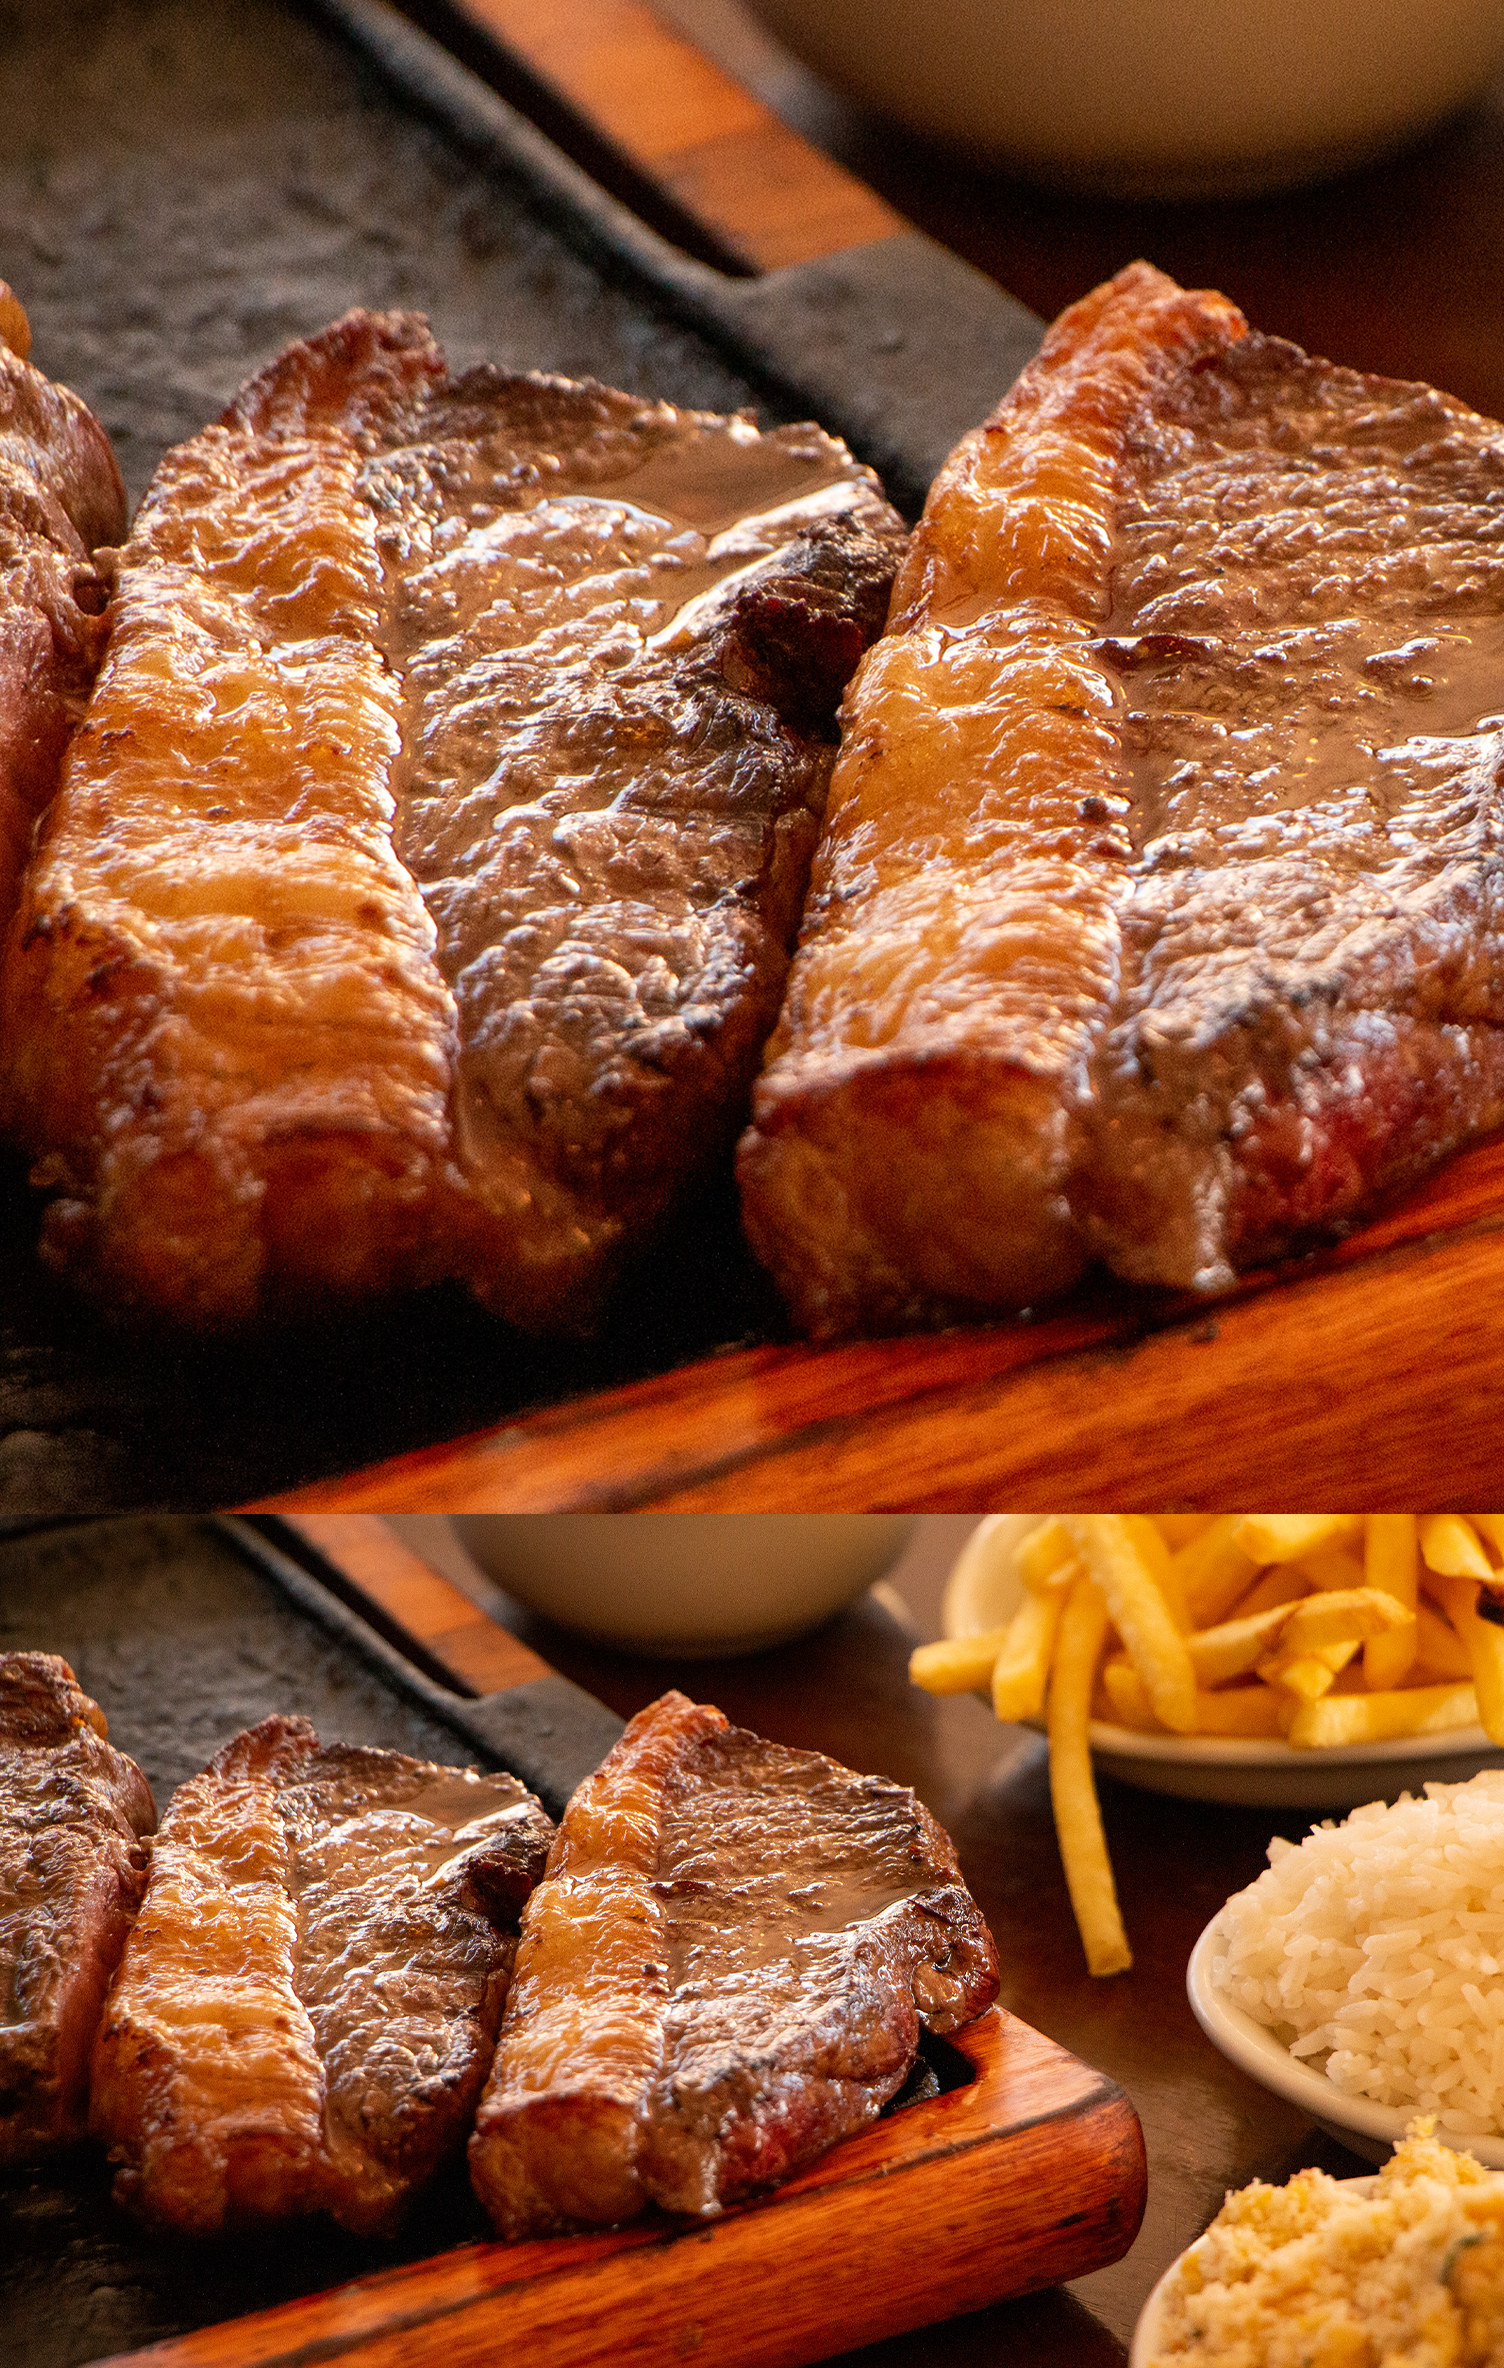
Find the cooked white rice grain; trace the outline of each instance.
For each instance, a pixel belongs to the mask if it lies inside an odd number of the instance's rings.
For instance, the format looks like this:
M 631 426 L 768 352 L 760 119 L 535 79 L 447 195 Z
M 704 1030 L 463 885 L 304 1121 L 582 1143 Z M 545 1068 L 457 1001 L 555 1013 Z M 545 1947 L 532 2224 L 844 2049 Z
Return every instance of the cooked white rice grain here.
M 1504 2130 L 1504 1771 L 1488 1771 L 1463 1784 L 1427 1784 L 1424 1798 L 1361 1807 L 1341 1824 L 1324 1823 L 1297 1846 L 1276 1838 L 1269 1846 L 1270 1869 L 1226 1904 L 1219 1921 L 1224 1946 L 1212 1958 L 1213 1985 L 1327 2075 L 1343 2094 L 1434 2116 L 1450 2137 Z

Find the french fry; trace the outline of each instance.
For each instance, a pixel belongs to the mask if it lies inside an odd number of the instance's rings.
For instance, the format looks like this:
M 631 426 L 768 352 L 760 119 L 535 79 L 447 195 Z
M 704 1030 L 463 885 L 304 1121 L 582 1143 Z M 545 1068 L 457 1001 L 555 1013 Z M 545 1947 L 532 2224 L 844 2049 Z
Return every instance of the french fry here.
M 945 1590 L 947 1607 L 961 1626 L 975 1629 L 995 1623 L 999 1609 L 1011 1601 L 1015 1592 L 1011 1544 L 1013 1525 L 1008 1516 L 990 1515 L 983 1518 L 969 1534 L 952 1569 Z
M 1014 1549 L 1014 1567 L 1025 1588 L 1034 1593 L 1044 1593 L 1053 1590 L 1066 1591 L 1079 1571 L 1078 1556 L 1060 1516 L 1051 1514 L 1033 1531 L 1027 1534 Z
M 1088 1964 L 1094 1975 L 1122 1970 L 1131 1962 L 1090 1768 L 1092 1717 L 1146 1734 L 1278 1739 L 1311 1750 L 1449 1733 L 1477 1724 L 1504 1747 L 1504 1515 L 1063 1515 L 1045 1516 L 1012 1552 L 1006 1575 L 1025 1595 L 1008 1627 L 914 1653 L 914 1677 L 937 1693 L 989 1684 L 1000 1719 L 1046 1718 L 1057 1837 Z M 990 1587 L 972 1591 L 973 1616 L 988 1617 Z M 983 1523 L 964 1552 L 985 1553 L 992 1523 Z M 947 1593 L 948 1616 L 959 1621 L 962 1605 Z
M 1466 1519 L 1455 1514 L 1422 1516 L 1419 1525 L 1420 1554 L 1431 1572 L 1444 1576 L 1489 1581 L 1494 1577 L 1493 1567 L 1477 1533 Z
M 1474 1513 L 1467 1517 L 1500 1559 L 1504 1563 L 1504 1513 Z
M 1094 1782 L 1089 1749 L 1089 1714 L 1097 1667 L 1106 1639 L 1110 1616 L 1103 1595 L 1088 1577 L 1074 1582 L 1061 1613 L 1049 1689 L 1048 1721 L 1052 1807 L 1068 1889 L 1091 1974 L 1104 1975 L 1128 1969 L 1132 1960 L 1118 1904 Z
M 1357 1639 L 1345 1644 L 1316 1646 L 1303 1653 L 1282 1650 L 1257 1665 L 1257 1674 L 1272 1686 L 1281 1687 L 1303 1702 L 1311 1703 L 1329 1693 L 1338 1674 L 1352 1660 L 1358 1649 Z
M 1350 1543 L 1362 1535 L 1363 1516 L 1350 1514 L 1250 1514 L 1243 1516 L 1236 1536 L 1247 1552 L 1260 1564 L 1295 1560 L 1328 1545 Z
M 995 1715 L 1004 1722 L 1038 1718 L 1044 1709 L 1049 1666 L 1065 1595 L 1054 1592 L 1042 1595 L 1027 1594 L 1008 1630 L 991 1673 L 992 1703 Z
M 1253 1616 L 1265 1610 L 1301 1599 L 1309 1592 L 1309 1583 L 1304 1572 L 1298 1564 L 1274 1564 L 1264 1571 L 1247 1592 L 1233 1607 L 1234 1616 L 1240 1618 Z
M 1159 1721 L 1176 1733 L 1193 1732 L 1195 1712 L 1195 1679 L 1187 1647 L 1154 1574 L 1140 1551 L 1140 1538 L 1125 1517 L 1109 1515 L 1066 1516 L 1066 1526 L 1087 1571 L 1101 1591 L 1110 1619 L 1147 1687 Z
M 1257 1683 L 1196 1692 L 1198 1733 L 1228 1737 L 1280 1737 L 1291 1710 L 1275 1688 Z M 1125 1658 L 1106 1663 L 1103 1673 L 1112 1707 L 1121 1724 L 1144 1731 L 1153 1731 L 1158 1727 L 1143 1681 Z
M 1153 1517 L 1160 1532 L 1172 1552 L 1196 1540 L 1213 1525 L 1214 1517 L 1206 1515 L 1174 1514 L 1160 1514 Z
M 1101 1673 L 1102 1686 L 1110 1718 L 1115 1722 L 1140 1731 L 1164 1732 L 1155 1716 L 1142 1680 L 1126 1655 L 1113 1655 L 1104 1663 Z
M 1367 1640 L 1364 1651 L 1364 1677 L 1371 1690 L 1395 1689 L 1409 1672 L 1419 1649 L 1417 1618 L 1418 1542 L 1416 1516 L 1403 1514 L 1370 1514 L 1365 1525 L 1364 1574 L 1367 1585 L 1391 1594 L 1410 1616 L 1388 1633 Z
M 1298 1597 L 1284 1603 L 1189 1634 L 1186 1641 L 1198 1688 L 1211 1688 L 1248 1673 L 1272 1650 L 1302 1599 Z
M 1471 1665 L 1466 1649 L 1452 1628 L 1428 1602 L 1423 1599 L 1417 1603 L 1417 1652 L 1412 1668 L 1418 1682 L 1471 1679 Z
M 1210 1626 L 1224 1618 L 1252 1583 L 1258 1565 L 1236 1541 L 1242 1516 L 1234 1514 L 1217 1518 L 1200 1535 L 1173 1554 L 1172 1561 L 1189 1618 L 1193 1626 Z
M 949 1639 L 918 1646 L 911 1655 L 908 1669 L 911 1680 L 925 1690 L 938 1695 L 966 1693 L 990 1685 L 995 1662 L 1006 1643 L 1010 1630 L 1001 1628 L 977 1636 Z
M 1433 1573 L 1428 1587 L 1446 1611 L 1451 1625 L 1468 1653 L 1477 1700 L 1479 1720 L 1492 1743 L 1504 1743 L 1504 1629 L 1481 1616 L 1478 1606 L 1479 1588 L 1472 1580 Z M 1421 1540 L 1424 1552 L 1424 1522 Z
M 1190 1624 L 1183 1591 L 1172 1555 L 1157 1523 L 1149 1516 L 1120 1516 L 1124 1532 L 1136 1551 L 1162 1597 L 1177 1629 L 1184 1635 Z
M 1371 1693 L 1332 1695 L 1299 1708 L 1287 1731 L 1287 1741 L 1298 1748 L 1330 1747 L 1446 1732 L 1478 1722 L 1478 1703 L 1472 1683 L 1456 1683 Z
M 1393 1632 L 1406 1624 L 1410 1615 L 1396 1599 L 1382 1590 L 1360 1586 L 1351 1589 L 1316 1593 L 1289 1608 L 1281 1641 L 1292 1653 L 1319 1651 L 1328 1646 L 1351 1646 Z
M 1300 1570 L 1312 1592 L 1338 1592 L 1362 1587 L 1365 1582 L 1364 1565 L 1359 1555 L 1341 1546 L 1328 1546 L 1299 1557 L 1296 1566 Z

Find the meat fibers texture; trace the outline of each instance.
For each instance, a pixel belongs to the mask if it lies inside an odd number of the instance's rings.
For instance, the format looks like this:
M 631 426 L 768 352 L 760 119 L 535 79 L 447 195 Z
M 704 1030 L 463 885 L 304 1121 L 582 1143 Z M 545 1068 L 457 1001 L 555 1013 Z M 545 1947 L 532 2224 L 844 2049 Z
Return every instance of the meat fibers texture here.
M 504 2237 L 630 2220 L 652 2204 L 700 2217 L 780 2180 L 877 2116 L 908 2075 L 922 2027 L 945 2033 L 982 2012 L 998 1990 L 997 1952 L 944 1834 L 909 1789 L 729 1726 L 723 1714 L 671 1692 L 637 1716 L 599 1770 L 574 1795 L 527 1913 L 500 2043 L 469 2151 L 475 2189 Z
M 172 1798 L 154 1848 L 149 1886 L 107 2005 L 92 2059 L 91 2130 L 111 2148 L 117 2200 L 153 2229 L 191 2237 L 323 2209 L 360 2234 L 389 2234 L 412 2196 L 463 2141 L 488 2071 L 513 1959 L 519 1910 L 542 1867 L 553 1827 L 516 1779 L 451 1768 L 368 1747 L 321 1743 L 307 1720 L 275 1716 L 237 1737 Z
M 162 461 L 120 560 L 106 660 L 33 867 L 2 983 L 12 1062 L 8 1122 L 49 1194 L 42 1255 L 107 1307 L 211 1331 L 451 1277 L 532 1330 L 588 1327 L 621 1262 L 731 1148 L 785 975 L 825 796 L 841 687 L 883 619 L 902 532 L 871 474 L 815 427 L 773 430 L 567 381 L 482 368 L 453 380 L 421 317 L 356 312 L 272 362 L 213 425 Z
M 137 1765 L 108 1742 L 105 1714 L 79 1687 L 66 1661 L 38 1651 L 0 1654 L 0 2167 L 21 2164 L 83 2135 L 87 2116 L 89 2058 L 102 2007 L 146 1880 L 148 1836 L 157 1822 L 150 1788 Z
M 126 528 L 126 497 L 106 433 L 80 399 L 29 364 L 30 331 L 24 310 L 8 286 L 0 280 L 0 927 L 11 920 L 35 823 L 57 788 L 59 769 L 103 654 L 110 559 Z
M 1240 1270 L 1336 1232 L 1504 1118 L 1504 429 L 1428 387 L 1362 375 L 1250 330 L 1232 304 L 1136 264 L 1067 312 L 989 422 L 966 438 L 937 481 L 895 591 L 890 626 L 854 679 L 800 946 L 739 1161 L 747 1229 L 803 1328 L 817 1336 L 936 1323 L 1059 1293 L 1094 1256 L 1131 1281 L 1217 1292 Z

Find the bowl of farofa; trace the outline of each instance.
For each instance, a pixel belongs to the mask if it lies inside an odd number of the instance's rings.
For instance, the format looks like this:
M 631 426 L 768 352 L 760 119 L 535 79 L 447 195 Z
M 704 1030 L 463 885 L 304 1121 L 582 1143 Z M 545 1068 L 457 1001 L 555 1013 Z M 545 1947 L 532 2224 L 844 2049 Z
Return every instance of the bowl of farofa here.
M 1442 2144 L 1419 2123 L 1378 2176 L 1339 2181 L 1315 2168 L 1299 2172 L 1282 2188 L 1258 2182 L 1229 2196 L 1209 2231 L 1174 2262 L 1148 2297 L 1134 2333 L 1128 2368 L 1185 2360 L 1209 2368 L 1256 2360 L 1267 2368 L 1370 2368 L 1377 2360 L 1449 2360 L 1458 2368 L 1484 2368 L 1504 2357 L 1504 2177 Z

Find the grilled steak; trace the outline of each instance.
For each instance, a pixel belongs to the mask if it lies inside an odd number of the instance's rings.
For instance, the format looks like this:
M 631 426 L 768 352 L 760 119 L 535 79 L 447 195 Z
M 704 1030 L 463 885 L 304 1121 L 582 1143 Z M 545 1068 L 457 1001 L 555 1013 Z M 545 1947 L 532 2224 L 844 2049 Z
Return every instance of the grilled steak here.
M 106 1992 L 146 1880 L 147 1852 L 141 1839 L 156 1823 L 150 1788 L 136 1764 L 108 1743 L 105 1714 L 79 1687 L 67 1662 L 46 1653 L 22 1652 L 0 1655 L 0 2165 L 21 2163 L 84 2134 L 90 2051 Z
M 91 2127 L 119 2161 L 115 2197 L 153 2227 L 199 2236 L 245 2222 L 326 2209 L 352 2230 L 384 2234 L 466 2131 L 489 2066 L 515 1948 L 517 1914 L 543 1864 L 552 1827 L 536 1801 L 510 1776 L 483 1776 L 365 1747 L 322 1745 L 306 1720 L 274 1716 L 228 1743 L 205 1771 L 174 1794 L 154 1849 L 150 1883 L 101 2024 L 92 2067 Z
M 283 1306 L 459 1275 L 506 1317 L 538 1328 L 587 1321 L 617 1264 L 732 1141 L 787 965 L 827 782 L 839 691 L 883 615 L 901 533 L 872 476 L 816 428 L 773 431 L 568 382 L 481 369 L 455 381 L 419 318 L 355 314 L 273 362 L 212 427 L 163 461 L 121 560 L 108 657 L 32 876 L 3 991 L 15 1067 L 9 1120 L 52 1192 L 43 1253 L 103 1299 L 216 1329 Z
M 1092 1253 L 1133 1280 L 1217 1290 L 1241 1268 L 1342 1225 L 1504 1117 L 1504 809 L 1504 430 L 1430 389 L 1363 376 L 1247 330 L 1233 306 L 1138 265 L 1067 313 L 990 423 L 965 440 L 937 484 L 895 596 L 892 626 L 857 678 L 802 944 L 740 1162 L 748 1226 L 803 1324 L 815 1334 L 940 1320 L 950 1312 L 1029 1302 L 1068 1283 Z
M 575 1793 L 528 1911 L 499 2047 L 470 2148 L 475 2190 L 506 2237 L 629 2219 L 651 2204 L 702 2216 L 779 2179 L 873 2119 L 906 2078 L 921 2027 L 949 2031 L 982 2011 L 998 1989 L 996 1949 L 959 1873 L 951 1844 L 911 1792 L 884 1779 L 858 1776 L 817 1754 L 777 1747 L 671 1692 L 638 1716 L 597 1773 Z
M 80 400 L 29 364 L 30 332 L 24 310 L 6 284 L 0 281 L 0 921 L 9 921 L 36 818 L 52 796 L 69 736 L 80 717 L 103 650 L 106 583 L 92 561 L 97 547 L 118 543 L 127 523 L 125 490 L 106 433 Z

